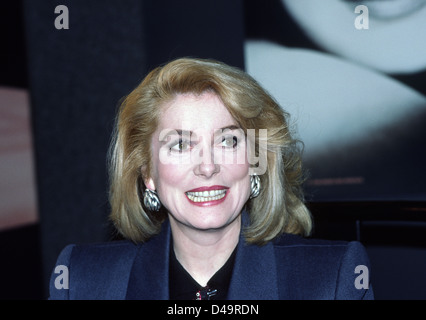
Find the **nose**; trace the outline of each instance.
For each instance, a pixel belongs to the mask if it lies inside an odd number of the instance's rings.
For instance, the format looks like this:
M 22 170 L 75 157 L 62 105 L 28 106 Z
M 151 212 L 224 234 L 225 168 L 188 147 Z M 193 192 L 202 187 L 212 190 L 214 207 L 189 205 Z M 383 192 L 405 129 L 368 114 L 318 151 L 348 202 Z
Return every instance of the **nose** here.
M 194 174 L 205 178 L 209 178 L 220 172 L 220 165 L 215 162 L 213 149 L 211 145 L 206 143 L 207 144 L 203 144 L 202 148 L 199 152 L 199 158 L 194 167 Z

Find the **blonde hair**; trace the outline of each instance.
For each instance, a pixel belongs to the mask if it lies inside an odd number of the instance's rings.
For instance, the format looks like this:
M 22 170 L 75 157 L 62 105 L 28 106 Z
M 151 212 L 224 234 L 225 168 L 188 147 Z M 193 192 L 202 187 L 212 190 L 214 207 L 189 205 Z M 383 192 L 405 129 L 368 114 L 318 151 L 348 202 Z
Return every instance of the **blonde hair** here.
M 112 211 L 110 217 L 117 229 L 124 237 L 136 242 L 143 242 L 159 232 L 167 213 L 163 211 L 152 213 L 143 206 L 142 193 L 145 189 L 142 173 L 149 178 L 152 167 L 151 139 L 161 115 L 161 106 L 170 101 L 179 94 L 190 93 L 198 95 L 212 90 L 221 100 L 243 131 L 249 129 L 267 129 L 266 151 L 267 157 L 267 165 L 265 174 L 259 175 L 262 187 L 259 196 L 248 201 L 246 206 L 249 216 L 250 223 L 244 231 L 246 242 L 262 245 L 284 232 L 309 236 L 312 226 L 311 216 L 305 205 L 302 190 L 303 176 L 300 144 L 292 136 L 288 121 L 289 116 L 261 86 L 251 77 L 239 69 L 217 61 L 182 57 L 150 72 L 140 84 L 125 98 L 119 110 L 110 151 L 110 202 Z M 256 146 L 259 147 L 259 137 L 256 137 Z

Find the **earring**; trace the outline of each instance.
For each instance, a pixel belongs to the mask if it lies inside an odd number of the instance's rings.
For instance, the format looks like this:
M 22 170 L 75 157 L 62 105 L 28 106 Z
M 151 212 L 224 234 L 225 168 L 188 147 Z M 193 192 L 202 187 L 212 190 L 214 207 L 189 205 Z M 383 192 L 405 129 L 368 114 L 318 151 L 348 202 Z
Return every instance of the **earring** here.
M 256 198 L 259 195 L 261 186 L 260 180 L 259 176 L 255 175 L 253 175 L 250 177 L 251 189 L 250 199 Z
M 151 211 L 159 211 L 161 207 L 161 203 L 159 198 L 155 190 L 146 189 L 143 196 L 143 202 L 146 208 Z

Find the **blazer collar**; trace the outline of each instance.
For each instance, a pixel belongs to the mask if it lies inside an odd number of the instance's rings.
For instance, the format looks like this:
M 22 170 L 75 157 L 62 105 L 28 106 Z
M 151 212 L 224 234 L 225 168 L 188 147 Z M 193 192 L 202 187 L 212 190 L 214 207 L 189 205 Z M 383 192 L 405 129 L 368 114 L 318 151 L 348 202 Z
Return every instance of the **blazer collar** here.
M 233 300 L 273 300 L 278 298 L 277 275 L 273 243 L 269 243 L 263 246 L 249 245 L 245 243 L 244 237 L 240 235 L 231 282 L 228 292 L 228 299 Z M 163 224 L 161 232 L 146 243 L 141 245 L 136 256 L 131 271 L 127 291 L 126 299 L 133 300 L 137 299 L 144 300 L 169 300 L 169 259 L 171 232 L 168 219 Z M 246 213 L 243 213 L 243 226 L 247 220 Z

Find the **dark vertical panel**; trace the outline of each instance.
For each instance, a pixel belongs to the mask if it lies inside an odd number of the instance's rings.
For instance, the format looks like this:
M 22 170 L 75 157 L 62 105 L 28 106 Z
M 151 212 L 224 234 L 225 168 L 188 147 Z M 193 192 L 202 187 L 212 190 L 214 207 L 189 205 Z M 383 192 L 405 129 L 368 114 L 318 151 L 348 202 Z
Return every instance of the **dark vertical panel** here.
M 32 224 L 10 229 L 0 231 L 0 255 L 2 259 L 0 266 L 0 300 L 35 299 L 43 299 L 43 284 L 40 276 L 42 272 L 40 250 L 40 245 L 38 240 L 39 234 L 39 224 Z
M 57 30 L 54 25 L 56 1 L 41 1 L 29 0 L 24 2 L 26 18 L 33 124 L 36 159 L 39 209 L 41 224 L 41 240 L 46 279 L 51 271 L 59 251 L 67 244 L 108 240 L 107 214 L 108 216 L 106 158 L 117 102 L 137 84 L 145 72 L 142 29 L 141 4 L 138 0 L 114 1 L 92 1 L 76 0 L 59 2 L 69 8 L 69 30 Z
M 145 15 L 144 23 L 147 34 L 147 46 L 148 50 L 147 61 L 149 67 L 153 67 L 178 57 L 188 56 L 217 59 L 244 69 L 243 40 L 244 35 L 243 4 L 242 0 L 217 0 L 213 1 L 183 0 L 176 1 L 164 0 L 146 0 L 144 5 Z
M 26 48 L 24 34 L 25 33 L 24 28 L 22 12 L 22 0 L 16 0 L 12 1 L 2 1 L 0 4 L 0 39 L 1 43 L 0 58 L 0 85 L 24 88 L 28 87 L 26 56 Z

